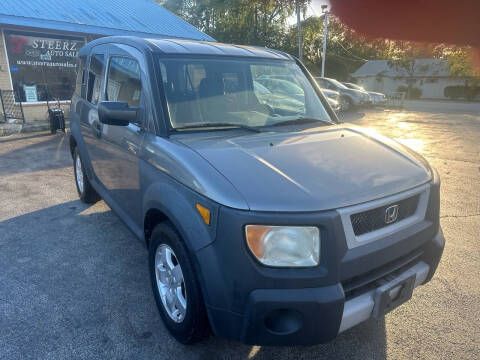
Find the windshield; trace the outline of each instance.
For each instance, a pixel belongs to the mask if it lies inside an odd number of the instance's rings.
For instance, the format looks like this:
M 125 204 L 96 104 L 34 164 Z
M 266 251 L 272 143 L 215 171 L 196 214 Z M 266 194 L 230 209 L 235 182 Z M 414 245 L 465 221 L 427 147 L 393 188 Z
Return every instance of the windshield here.
M 359 91 L 364 91 L 364 90 L 361 86 L 351 83 L 345 83 L 346 86 L 352 89 L 361 90 Z
M 334 79 L 325 79 L 327 80 L 335 85 L 336 87 L 344 89 L 348 89 L 345 85 Z
M 331 122 L 330 118 L 313 87 L 297 64 L 291 61 L 225 58 L 221 59 L 191 58 L 164 58 L 159 60 L 162 80 L 165 92 L 171 124 L 174 129 L 181 129 L 197 127 L 210 127 L 231 125 L 254 127 L 269 126 L 298 119 L 309 119 Z

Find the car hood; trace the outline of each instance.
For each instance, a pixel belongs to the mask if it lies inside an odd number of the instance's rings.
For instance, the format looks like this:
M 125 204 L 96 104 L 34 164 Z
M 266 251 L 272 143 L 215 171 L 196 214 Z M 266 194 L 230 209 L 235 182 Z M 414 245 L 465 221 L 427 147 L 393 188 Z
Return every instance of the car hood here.
M 332 90 L 328 89 L 321 88 L 321 90 L 325 95 L 325 96 L 329 97 L 330 96 L 339 96 L 339 92 L 337 91 Z
M 342 125 L 316 128 L 298 132 L 268 132 L 225 138 L 225 131 L 222 137 L 210 136 L 182 138 L 178 140 L 198 153 L 224 176 L 239 192 L 245 198 L 250 210 L 263 211 L 315 211 L 339 208 L 377 199 L 407 190 L 427 182 L 431 179 L 430 169 L 424 160 L 398 143 L 378 135 L 372 135 L 359 127 Z
M 349 88 L 347 89 L 340 89 L 340 92 L 346 95 L 356 96 L 361 97 L 366 96 L 364 95 L 368 96 L 368 93 L 363 91 L 354 89 L 349 89 Z

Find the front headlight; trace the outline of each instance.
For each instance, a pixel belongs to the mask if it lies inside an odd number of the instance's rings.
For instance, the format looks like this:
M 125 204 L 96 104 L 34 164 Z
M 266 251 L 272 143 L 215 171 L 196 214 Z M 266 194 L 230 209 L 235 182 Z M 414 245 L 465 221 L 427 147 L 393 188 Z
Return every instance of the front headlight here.
M 274 267 L 311 267 L 319 264 L 320 252 L 320 236 L 319 229 L 315 227 L 270 226 L 258 225 L 246 225 L 246 239 L 248 246 L 252 253 L 262 264 Z

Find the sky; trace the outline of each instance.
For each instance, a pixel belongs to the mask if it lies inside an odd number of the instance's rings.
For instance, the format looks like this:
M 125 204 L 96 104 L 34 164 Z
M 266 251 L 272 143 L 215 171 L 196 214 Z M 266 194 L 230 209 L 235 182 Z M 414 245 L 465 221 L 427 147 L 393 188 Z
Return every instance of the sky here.
M 328 0 L 312 0 L 310 5 L 308 7 L 307 13 L 307 17 L 314 15 L 319 17 L 322 13 L 321 9 L 321 5 L 325 5 L 324 4 L 328 5 L 330 4 Z M 292 25 L 296 23 L 296 14 L 294 15 L 288 19 L 288 25 Z

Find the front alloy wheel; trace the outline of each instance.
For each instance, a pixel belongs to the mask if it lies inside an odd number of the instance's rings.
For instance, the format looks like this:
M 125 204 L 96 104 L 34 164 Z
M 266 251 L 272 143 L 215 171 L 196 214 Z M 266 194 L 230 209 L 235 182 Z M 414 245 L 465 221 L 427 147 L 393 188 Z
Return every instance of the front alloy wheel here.
M 149 264 L 151 283 L 156 303 L 161 317 L 167 329 L 180 343 L 190 344 L 200 340 L 208 334 L 208 321 L 199 283 L 187 248 L 183 240 L 171 222 L 165 221 L 156 225 L 151 235 L 149 243 Z
M 167 244 L 161 244 L 157 249 L 155 256 L 155 270 L 158 292 L 165 310 L 170 318 L 178 324 L 184 320 L 187 309 L 187 298 L 183 273 L 181 267 L 173 250 Z

